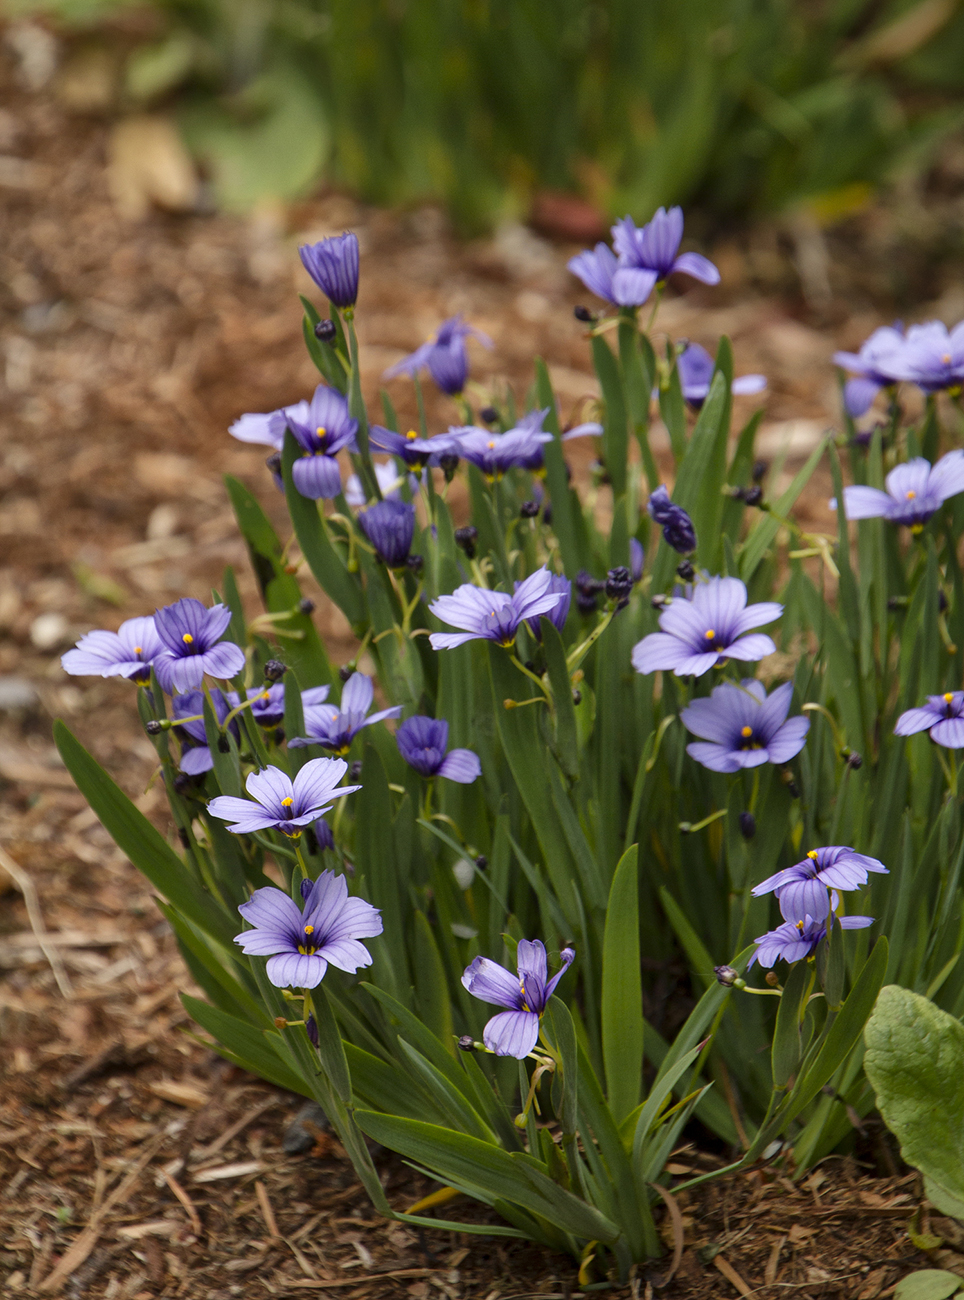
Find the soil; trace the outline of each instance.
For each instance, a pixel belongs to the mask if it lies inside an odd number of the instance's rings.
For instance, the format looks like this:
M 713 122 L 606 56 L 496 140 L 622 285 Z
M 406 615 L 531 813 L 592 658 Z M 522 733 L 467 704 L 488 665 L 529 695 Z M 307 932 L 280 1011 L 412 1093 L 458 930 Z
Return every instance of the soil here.
M 364 250 L 358 320 L 367 401 L 377 410 L 380 373 L 457 311 L 493 338 L 492 352 L 471 345 L 478 405 L 509 383 L 524 402 L 536 353 L 546 357 L 567 420 L 596 396 L 585 337 L 571 310 L 588 296 L 564 269 L 577 245 L 549 241 L 518 225 L 470 245 L 459 244 L 438 209 L 378 212 L 336 193 L 244 218 L 197 212 L 119 216 L 108 181 L 112 118 L 72 113 L 54 83 L 33 84 L 9 43 L 0 49 L 0 418 L 0 1155 L 0 1288 L 5 1294 L 135 1300 L 305 1294 L 496 1300 L 581 1295 L 573 1261 L 492 1237 L 413 1231 L 375 1219 L 339 1145 L 322 1133 L 310 1153 L 286 1156 L 280 1138 L 300 1102 L 226 1066 L 195 1038 L 177 995 L 190 983 L 145 882 L 118 851 L 74 788 L 50 743 L 50 718 L 61 715 L 151 817 L 165 825 L 161 794 L 151 784 L 153 749 L 139 730 L 126 683 L 66 677 L 58 657 L 80 635 L 190 594 L 205 598 L 230 563 L 252 609 L 257 597 L 220 477 L 231 472 L 254 489 L 282 529 L 285 517 L 258 450 L 232 441 L 226 427 L 243 412 L 269 410 L 309 394 L 316 378 L 304 352 L 296 290 L 318 297 L 297 262 L 296 244 L 352 227 Z M 960 221 L 964 168 L 950 156 L 932 194 L 903 193 L 830 233 L 807 223 L 719 233 L 710 250 L 724 273 L 718 290 L 684 284 L 661 308 L 659 329 L 713 346 L 721 332 L 733 337 L 738 373 L 762 371 L 769 379 L 760 447 L 789 473 L 838 416 L 832 350 L 854 345 L 901 307 L 911 317 L 964 315 L 962 281 L 934 264 L 938 233 Z M 929 1263 L 906 1234 L 921 1197 L 917 1176 L 898 1165 L 879 1132 L 871 1131 L 854 1158 L 828 1160 L 799 1185 L 776 1166 L 679 1195 L 680 1221 L 663 1223 L 668 1257 L 620 1294 L 681 1296 L 887 1296 L 904 1273 Z M 378 1159 L 390 1201 L 404 1209 L 430 1189 L 424 1179 L 384 1152 Z M 342 616 L 311 585 L 318 624 L 337 663 L 354 650 Z M 675 1182 L 711 1168 L 717 1157 L 687 1146 L 672 1157 Z M 820 479 L 804 506 L 812 528 L 831 524 Z M 429 426 L 436 431 L 456 418 L 446 398 L 427 393 Z M 417 419 L 409 381 L 388 385 L 404 422 Z M 675 1244 L 684 1246 L 674 1278 L 659 1293 Z M 584 475 L 591 450 L 572 443 L 575 473 Z M 952 1247 L 960 1233 L 946 1221 L 929 1226 Z M 959 1267 L 962 1255 L 937 1251 L 937 1261 Z

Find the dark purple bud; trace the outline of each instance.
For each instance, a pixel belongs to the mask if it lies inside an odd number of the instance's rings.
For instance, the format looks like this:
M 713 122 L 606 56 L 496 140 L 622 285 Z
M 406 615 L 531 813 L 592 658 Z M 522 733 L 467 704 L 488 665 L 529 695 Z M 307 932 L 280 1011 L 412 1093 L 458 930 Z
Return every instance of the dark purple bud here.
M 939 613 L 944 614 L 948 608 L 948 602 L 947 597 L 943 589 L 939 587 L 938 592 L 938 601 Z
M 743 490 L 742 498 L 746 504 L 752 507 L 760 506 L 763 499 L 762 487 L 756 486 Z
M 178 772 L 174 775 L 172 783 L 175 793 L 183 797 L 187 795 L 195 786 L 195 779 L 189 774 Z M 183 847 L 189 847 L 186 842 Z M 183 836 L 183 831 L 178 832 Z
M 475 859 L 475 865 L 478 870 L 485 870 L 488 865 L 488 860 L 486 856 L 480 853 Z
M 520 517 L 525 519 L 528 518 L 533 518 L 538 515 L 539 509 L 539 503 L 533 500 L 528 500 L 523 502 L 520 508 Z
M 714 973 L 719 984 L 726 988 L 730 988 L 743 983 L 740 979 L 738 972 L 732 966 L 722 965 L 714 968 Z
M 321 319 L 314 327 L 314 333 L 316 338 L 325 343 L 332 343 L 335 339 L 337 333 L 337 329 L 334 321 L 329 319 Z
M 305 1025 L 308 1038 L 314 1047 L 318 1049 L 319 1043 L 319 1034 L 317 1024 L 313 1013 L 309 1013 Z
M 300 891 L 303 900 L 306 900 L 315 882 L 309 878 L 301 879 L 300 886 Z
M 598 604 L 596 596 L 577 591 L 576 598 L 577 609 L 584 615 L 588 615 L 598 610 Z
M 453 479 L 459 463 L 459 458 L 457 454 L 453 453 L 444 453 L 439 458 L 439 464 L 443 471 L 446 482 L 450 483 Z
M 475 1042 L 471 1035 L 462 1035 L 458 1041 L 458 1046 L 460 1050 L 467 1052 L 471 1052 L 475 1051 Z
M 594 594 L 600 591 L 604 588 L 605 584 L 602 580 L 595 579 L 589 572 L 583 569 L 578 572 L 575 582 L 577 590 L 586 594 Z
M 281 456 L 280 452 L 273 452 L 265 461 L 265 465 L 274 476 L 281 476 Z
M 759 460 L 754 463 L 752 470 L 752 480 L 756 483 L 761 482 L 768 470 L 769 466 L 767 461 L 763 460 Z
M 338 670 L 338 675 L 341 681 L 345 683 L 349 680 L 356 670 L 353 664 L 344 664 Z
M 499 418 L 499 413 L 493 406 L 485 406 L 479 413 L 479 417 L 482 422 L 486 424 L 492 424 L 498 422 Z
M 851 751 L 845 755 L 847 767 L 853 770 L 859 770 L 862 766 L 863 761 L 862 756 L 859 752 Z
M 406 568 L 416 573 L 422 570 L 424 563 L 424 559 L 422 555 L 416 554 L 408 555 L 406 562 Z
M 303 598 L 299 603 L 297 607 L 299 613 L 307 616 L 313 613 L 316 604 L 311 600 L 307 598 Z
M 674 549 L 683 554 L 688 554 L 696 550 L 697 536 L 693 523 L 686 511 L 671 501 L 665 486 L 660 486 L 650 496 L 647 506 L 648 513 L 662 528 L 665 541 Z
M 582 698 L 581 691 L 575 688 L 572 692 L 572 698 L 574 706 L 578 706 L 581 702 Z
M 617 601 L 622 601 L 628 597 L 632 590 L 633 580 L 630 570 L 624 566 L 616 566 L 607 572 L 605 583 L 605 593 L 608 598 Z
M 586 323 L 593 323 L 596 318 L 594 313 L 586 307 L 581 305 L 576 305 L 573 310 L 574 317 L 581 322 Z
M 288 666 L 281 661 L 272 659 L 266 662 L 263 669 L 264 678 L 266 682 L 276 683 L 280 680 L 288 670 Z
M 691 581 L 695 575 L 695 568 L 689 560 L 685 560 L 677 566 L 676 571 L 679 577 L 685 582 Z
M 454 538 L 457 544 L 464 552 L 470 560 L 476 555 L 476 548 L 475 544 L 478 537 L 478 531 L 472 524 L 455 529 Z
M 784 769 L 781 775 L 781 778 L 786 786 L 792 798 L 800 798 L 800 790 L 790 769 Z
M 349 777 L 352 782 L 356 782 L 360 779 L 362 771 L 362 762 L 359 760 L 354 760 L 349 766 Z
M 748 840 L 754 838 L 756 831 L 756 824 L 754 815 L 750 811 L 745 811 L 740 814 L 739 821 L 740 831 L 744 838 Z
M 314 244 L 300 246 L 299 251 L 303 265 L 315 283 L 335 306 L 342 308 L 353 307 L 357 297 L 359 273 L 359 250 L 357 236 L 351 231 L 341 235 L 324 239 Z
M 145 724 L 145 728 L 148 735 L 155 736 L 160 734 L 163 730 L 161 722 L 156 720 L 150 720 Z

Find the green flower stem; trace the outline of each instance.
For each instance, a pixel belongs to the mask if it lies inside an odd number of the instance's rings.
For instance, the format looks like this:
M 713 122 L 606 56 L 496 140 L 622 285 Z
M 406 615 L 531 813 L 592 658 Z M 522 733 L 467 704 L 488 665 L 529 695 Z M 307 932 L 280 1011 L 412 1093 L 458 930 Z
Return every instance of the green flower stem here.
M 567 656 L 567 668 L 571 674 L 582 662 L 595 642 L 607 628 L 614 615 L 614 611 L 610 610 L 604 616 L 587 638 Z

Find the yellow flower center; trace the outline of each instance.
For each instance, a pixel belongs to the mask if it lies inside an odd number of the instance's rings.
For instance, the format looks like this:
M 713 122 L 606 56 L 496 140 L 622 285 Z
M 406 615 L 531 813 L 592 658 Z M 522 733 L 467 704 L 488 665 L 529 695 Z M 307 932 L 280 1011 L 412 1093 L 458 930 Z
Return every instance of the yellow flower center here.
M 495 441 L 489 441 L 487 444 L 488 449 L 494 449 L 496 445 Z
M 311 925 L 306 925 L 304 928 L 304 932 L 306 936 L 313 934 L 315 928 Z
M 798 920 L 796 923 L 796 928 L 802 933 L 804 928 L 805 922 L 802 920 Z
M 270 696 L 266 690 L 260 697 L 260 701 L 270 701 Z
M 288 807 L 292 806 L 293 802 L 293 797 L 285 797 L 281 802 L 283 806 Z
M 320 439 L 326 438 L 327 433 L 327 429 L 323 426 L 318 426 L 316 430 L 316 436 Z
M 952 358 L 950 353 L 945 353 L 942 357 L 943 364 L 947 365 L 951 365 Z
M 715 630 L 711 629 L 705 632 L 705 639 L 710 640 L 715 639 L 716 635 Z
M 135 655 L 140 655 L 142 652 L 142 647 L 138 646 L 133 649 L 135 650 L 134 651 Z
M 183 643 L 190 645 L 194 640 L 193 636 L 189 633 L 185 633 L 182 637 Z
M 752 736 L 752 728 L 748 725 L 741 728 L 741 737 L 748 738 Z
M 411 441 L 417 440 L 419 434 L 414 430 L 409 430 L 405 435 L 406 440 Z
M 806 856 L 812 860 L 816 861 L 818 855 L 816 850 L 809 850 Z
M 944 694 L 944 699 L 946 703 L 950 704 L 953 699 L 953 693 L 948 692 Z
M 906 499 L 911 500 L 915 498 L 917 494 L 914 490 L 909 490 L 906 494 Z

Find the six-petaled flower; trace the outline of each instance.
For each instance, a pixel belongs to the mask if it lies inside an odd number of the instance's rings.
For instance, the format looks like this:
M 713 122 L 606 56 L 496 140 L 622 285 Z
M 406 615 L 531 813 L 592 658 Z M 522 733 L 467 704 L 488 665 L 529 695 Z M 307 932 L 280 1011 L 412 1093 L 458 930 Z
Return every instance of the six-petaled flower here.
M 448 319 L 442 324 L 434 337 L 385 371 L 383 377 L 387 379 L 402 374 L 414 375 L 423 368 L 427 368 L 438 387 L 447 394 L 454 396 L 462 393 L 468 374 L 468 356 L 465 344 L 466 337 L 472 336 L 489 349 L 493 346 L 488 336 L 463 321 L 460 315 Z
M 217 604 L 209 609 L 195 598 L 184 598 L 155 612 L 154 624 L 163 647 L 154 658 L 153 667 L 161 687 L 168 693 L 188 691 L 201 685 L 205 674 L 221 679 L 230 679 L 241 671 L 245 664 L 245 653 L 235 644 L 221 640 L 231 621 L 231 612 L 224 604 Z
M 565 599 L 564 593 L 553 589 L 552 575 L 546 567 L 542 567 L 522 582 L 512 595 L 463 583 L 453 594 L 439 596 L 428 608 L 440 620 L 463 630 L 457 633 L 433 633 L 429 636 L 432 648 L 437 650 L 454 648 L 474 639 L 492 640 L 505 647 L 511 646 L 522 622 L 553 610 Z
M 924 705 L 906 711 L 900 715 L 894 729 L 895 735 L 908 736 L 927 729 L 932 741 L 948 749 L 964 749 L 964 691 L 953 691 L 928 697 Z
M 238 835 L 265 829 L 274 829 L 292 838 L 298 838 L 306 827 L 316 822 L 332 807 L 335 800 L 360 789 L 360 785 L 338 786 L 349 765 L 342 759 L 317 758 L 308 762 L 297 772 L 293 780 L 279 768 L 271 766 L 249 774 L 245 783 L 250 799 L 222 795 L 211 800 L 207 810 L 215 817 L 233 823 L 227 828 Z
M 490 1051 L 501 1056 L 511 1056 L 521 1060 L 533 1050 L 538 1039 L 541 1018 L 559 980 L 575 957 L 573 949 L 565 947 L 560 954 L 563 965 L 553 977 L 549 980 L 546 950 L 541 940 L 520 940 L 517 949 L 518 975 L 514 975 L 504 967 L 482 956 L 476 957 L 462 975 L 462 984 L 471 994 L 483 1001 L 507 1009 L 488 1020 L 483 1033 L 483 1042 Z
M 944 455 L 933 467 L 925 458 L 917 457 L 892 469 L 885 478 L 885 490 L 862 485 L 852 485 L 844 488 L 844 503 L 847 519 L 857 520 L 881 517 L 891 523 L 909 526 L 912 531 L 919 531 L 941 507 L 946 500 L 964 491 L 964 450 L 956 449 Z M 835 498 L 830 501 L 830 508 L 836 509 L 837 503 Z
M 757 963 L 763 967 L 770 968 L 780 959 L 791 963 L 812 955 L 826 936 L 831 912 L 835 913 L 838 905 L 837 895 L 829 893 L 825 887 L 814 898 L 815 912 L 800 912 L 791 905 L 790 896 L 786 895 L 780 899 L 780 910 L 785 919 L 781 925 L 754 940 L 757 946 L 748 963 L 748 968 Z M 874 918 L 860 915 L 834 917 L 843 930 L 865 928 L 873 924 Z
M 356 437 L 359 422 L 351 416 L 346 399 L 336 390 L 320 383 L 310 401 L 283 409 L 287 427 L 306 454 L 293 461 L 292 476 L 295 488 L 302 496 L 312 499 L 332 499 L 342 490 L 337 454 L 342 450 L 357 452 Z
M 451 430 L 453 449 L 466 460 L 475 465 L 488 479 L 495 480 L 500 478 L 510 469 L 516 467 L 538 472 L 544 468 L 542 445 L 553 440 L 553 435 L 541 427 L 548 412 L 546 408 L 528 413 L 514 428 L 501 433 L 472 426 Z
M 806 716 L 787 717 L 793 693 L 793 683 L 785 683 L 768 696 L 762 683 L 746 678 L 740 685 L 728 682 L 715 686 L 709 698 L 696 698 L 679 714 L 684 725 L 703 740 L 688 745 L 686 753 L 711 770 L 728 773 L 768 763 L 786 763 L 803 749 L 810 723 Z
M 758 896 L 773 892 L 786 909 L 785 915 L 796 917 L 808 915 L 816 917 L 824 906 L 829 890 L 853 890 L 866 884 L 869 872 L 888 874 L 888 870 L 878 859 L 856 852 L 848 846 L 828 846 L 810 850 L 805 858 L 765 879 L 753 888 L 752 895 Z
M 763 602 L 747 606 L 747 589 L 739 578 L 714 577 L 695 585 L 691 600 L 674 599 L 658 618 L 661 631 L 649 635 L 635 645 L 632 654 L 633 667 L 640 673 L 671 670 L 678 676 L 701 675 L 727 658 L 752 662 L 774 652 L 775 645 L 769 636 L 750 630 L 779 619 L 783 606 L 773 602 Z
M 362 729 L 384 719 L 399 717 L 403 706 L 390 707 L 367 716 L 373 701 L 373 685 L 371 677 L 356 672 L 350 677 L 343 690 L 340 706 L 325 704 L 309 707 L 304 710 L 305 736 L 289 740 L 289 747 L 301 747 L 316 744 L 328 749 L 339 755 L 347 753 L 356 734 Z
M 73 675 L 99 675 L 103 677 L 118 676 L 143 684 L 149 681 L 152 661 L 163 650 L 164 645 L 156 629 L 154 619 L 148 616 L 129 619 L 123 622 L 116 633 L 103 630 L 95 630 L 81 637 L 76 646 L 61 657 L 61 664 L 65 671 Z

